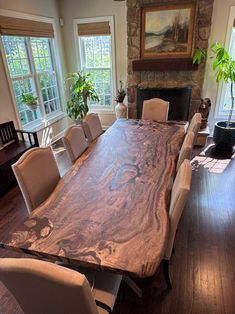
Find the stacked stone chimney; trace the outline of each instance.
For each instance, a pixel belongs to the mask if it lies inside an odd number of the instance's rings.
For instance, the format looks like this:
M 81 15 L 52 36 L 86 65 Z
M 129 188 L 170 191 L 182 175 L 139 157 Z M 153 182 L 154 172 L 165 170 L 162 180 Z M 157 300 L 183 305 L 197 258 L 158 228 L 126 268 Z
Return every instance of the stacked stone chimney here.
M 197 70 L 179 71 L 133 71 L 132 62 L 140 59 L 141 13 L 141 7 L 148 5 L 152 5 L 154 6 L 163 4 L 186 3 L 193 2 L 186 0 L 184 1 L 180 0 L 176 1 L 168 0 L 126 0 L 127 4 L 127 26 L 128 48 L 128 102 L 129 118 L 136 118 L 136 91 L 137 87 L 150 88 L 166 88 L 184 87 L 188 86 L 192 87 L 192 91 L 189 117 L 191 117 L 198 107 L 200 103 L 202 87 L 205 73 L 205 60 L 199 65 Z M 210 34 L 213 5 L 214 0 L 198 0 L 197 4 L 195 28 L 195 40 L 194 47 L 208 48 L 208 39 Z

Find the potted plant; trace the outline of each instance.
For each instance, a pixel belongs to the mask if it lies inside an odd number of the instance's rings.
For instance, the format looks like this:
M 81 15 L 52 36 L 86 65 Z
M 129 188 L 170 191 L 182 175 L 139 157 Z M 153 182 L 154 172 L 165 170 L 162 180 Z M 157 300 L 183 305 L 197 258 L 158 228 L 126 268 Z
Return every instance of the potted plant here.
M 123 86 L 123 83 L 120 79 L 119 83 L 119 87 L 120 86 L 118 90 L 117 94 L 115 98 L 115 100 L 117 103 L 116 107 L 115 105 L 115 109 L 116 117 L 119 118 L 126 118 L 127 116 L 127 107 L 123 102 L 124 99 L 126 95 L 126 90 Z
M 235 123 L 232 119 L 233 112 L 234 108 L 234 94 L 235 72 L 235 58 L 229 55 L 229 52 L 225 49 L 221 43 L 217 42 L 212 45 L 212 49 L 214 56 L 213 68 L 216 72 L 216 82 L 222 81 L 228 84 L 230 84 L 230 88 L 231 104 L 227 120 L 225 121 L 220 121 L 215 124 L 213 139 L 217 148 L 220 149 L 231 151 L 235 145 Z
M 89 99 L 95 102 L 99 102 L 99 97 L 97 93 L 93 82 L 90 77 L 90 73 L 86 73 L 82 71 L 80 71 L 73 73 L 69 74 L 66 80 L 68 93 L 67 106 L 67 110 L 68 116 L 76 121 L 80 121 L 84 118 L 89 110 L 87 103 Z
M 26 105 L 32 110 L 33 110 L 33 111 L 37 109 L 38 103 L 38 97 L 33 94 L 34 93 L 30 93 L 26 94 L 22 94 L 22 102 Z

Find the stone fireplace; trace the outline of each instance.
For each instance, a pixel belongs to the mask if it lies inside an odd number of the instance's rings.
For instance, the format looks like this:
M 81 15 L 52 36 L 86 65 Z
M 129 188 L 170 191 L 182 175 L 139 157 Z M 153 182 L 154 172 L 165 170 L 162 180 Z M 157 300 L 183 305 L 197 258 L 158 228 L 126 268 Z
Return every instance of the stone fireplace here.
M 176 1 L 168 0 L 127 0 L 127 24 L 128 46 L 128 109 L 130 118 L 137 118 L 137 94 L 139 89 L 174 89 L 185 88 L 191 90 L 191 98 L 189 108 L 184 110 L 189 111 L 189 119 L 190 119 L 199 106 L 200 102 L 205 69 L 205 60 L 197 67 L 186 70 L 184 66 L 180 69 L 174 69 L 163 71 L 161 65 L 161 70 L 150 70 L 148 65 L 145 70 L 144 66 L 140 69 L 133 68 L 133 64 L 138 60 L 140 60 L 140 52 L 141 8 L 146 5 L 153 5 L 173 3 L 187 3 L 192 1 L 186 0 L 184 1 L 180 0 Z M 194 47 L 208 48 L 208 39 L 210 34 L 213 5 L 213 0 L 196 0 L 197 5 L 195 27 L 195 40 Z
M 191 94 L 191 87 L 178 87 L 174 88 L 137 88 L 137 117 L 139 120 L 142 116 L 143 101 L 153 98 L 160 98 L 165 100 L 169 102 L 169 107 L 168 118 L 169 120 L 184 121 L 188 121 L 190 104 Z

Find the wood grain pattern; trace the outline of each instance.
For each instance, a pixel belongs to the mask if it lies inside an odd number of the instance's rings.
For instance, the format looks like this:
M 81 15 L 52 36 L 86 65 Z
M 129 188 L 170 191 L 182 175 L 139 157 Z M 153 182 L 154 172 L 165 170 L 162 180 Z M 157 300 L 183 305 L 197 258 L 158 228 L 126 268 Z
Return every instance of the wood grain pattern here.
M 120 119 L 98 139 L 96 143 L 87 150 L 61 181 L 49 199 L 32 213 L 25 222 L 1 239 L 1 246 L 69 263 L 105 269 L 140 277 L 150 276 L 154 273 L 162 258 L 168 233 L 168 214 L 167 214 L 172 177 L 175 173 L 177 156 L 183 140 L 184 128 L 180 125 L 137 120 L 130 120 Z

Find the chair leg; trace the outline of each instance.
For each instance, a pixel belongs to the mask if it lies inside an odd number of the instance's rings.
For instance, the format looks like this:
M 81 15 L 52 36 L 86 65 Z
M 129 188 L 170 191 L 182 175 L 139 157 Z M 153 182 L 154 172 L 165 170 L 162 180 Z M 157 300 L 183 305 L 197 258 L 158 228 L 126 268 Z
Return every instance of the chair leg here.
M 163 272 L 165 281 L 168 289 L 172 289 L 172 285 L 170 276 L 169 271 L 169 260 L 163 259 Z

